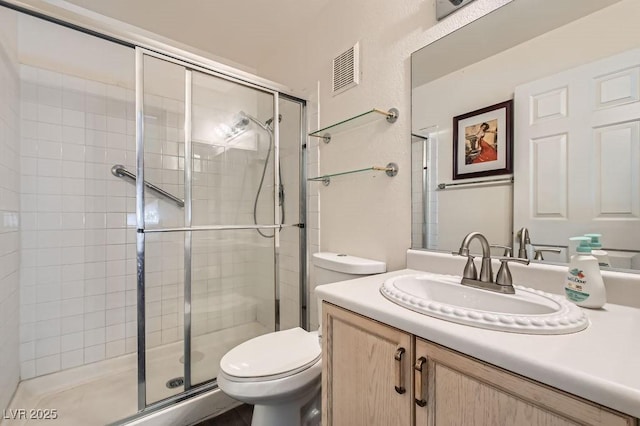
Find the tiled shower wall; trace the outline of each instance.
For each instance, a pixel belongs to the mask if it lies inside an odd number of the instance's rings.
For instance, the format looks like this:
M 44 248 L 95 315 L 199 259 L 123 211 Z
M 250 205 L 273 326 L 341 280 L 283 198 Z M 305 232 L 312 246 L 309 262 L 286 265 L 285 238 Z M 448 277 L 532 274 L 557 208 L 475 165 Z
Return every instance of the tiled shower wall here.
M 135 233 L 127 228 L 127 214 L 136 211 L 130 186 L 110 174 L 110 166 L 116 163 L 133 164 L 135 155 L 132 92 L 124 88 L 24 65 L 21 65 L 21 211 L 22 249 L 21 253 L 20 350 L 22 379 L 32 377 L 136 351 Z
M 261 300 L 254 297 L 261 294 L 261 286 L 268 283 L 272 268 L 260 266 L 261 252 L 269 253 L 271 240 L 261 240 L 255 231 L 205 231 L 192 233 L 192 332 L 195 337 L 226 328 L 256 321 Z M 252 220 L 253 199 L 258 183 L 260 168 L 256 166 L 255 152 L 235 149 L 226 150 L 199 143 L 193 143 L 193 226 L 219 224 L 245 224 Z M 148 236 L 147 249 L 148 330 L 152 332 L 147 342 L 151 346 L 169 343 L 183 338 L 184 250 L 184 232 Z M 145 141 L 145 178 L 180 198 L 184 198 L 184 181 L 183 176 L 184 134 L 181 130 L 184 119 L 184 106 L 182 102 L 147 93 L 145 97 L 145 108 L 147 137 Z M 159 222 L 149 227 L 181 227 L 184 223 L 184 210 L 167 201 L 159 200 L 147 205 L 147 214 L 159 218 Z M 161 312 L 163 316 L 150 317 Z M 265 321 L 265 327 L 270 327 L 269 321 Z
M 133 90 L 29 66 L 21 65 L 22 176 L 21 201 L 22 232 L 20 370 L 24 379 L 136 351 L 135 210 L 135 186 L 110 174 L 115 163 L 135 172 L 134 111 Z M 195 336 L 257 320 L 269 329 L 273 316 L 273 287 L 267 285 L 273 275 L 272 242 L 251 231 L 228 231 L 215 233 L 194 233 L 193 258 L 193 331 Z M 246 223 L 252 216 L 253 202 L 262 166 L 254 152 L 234 149 L 221 153 L 209 148 L 195 147 L 198 157 L 194 165 L 194 212 L 204 212 L 199 225 L 234 219 L 236 223 Z M 183 233 L 148 236 L 146 253 L 147 345 L 151 348 L 183 339 Z M 183 198 L 181 105 L 175 100 L 148 95 L 147 101 L 146 179 Z M 171 202 L 156 198 L 147 191 L 146 207 L 148 226 L 182 226 L 184 211 Z M 283 242 L 284 267 L 294 270 L 292 251 L 297 259 L 297 245 Z M 287 324 L 297 325 L 297 312 L 292 312 Z M 297 183 L 290 183 L 289 192 L 297 192 Z M 159 218 L 158 225 L 152 225 L 154 217 Z
M 0 409 L 6 408 L 15 390 L 19 380 L 18 328 L 19 324 L 19 206 L 20 179 L 19 160 L 19 87 L 18 64 L 16 53 L 16 26 L 17 18 L 15 12 L 0 7 L 0 190 L 0 366 Z

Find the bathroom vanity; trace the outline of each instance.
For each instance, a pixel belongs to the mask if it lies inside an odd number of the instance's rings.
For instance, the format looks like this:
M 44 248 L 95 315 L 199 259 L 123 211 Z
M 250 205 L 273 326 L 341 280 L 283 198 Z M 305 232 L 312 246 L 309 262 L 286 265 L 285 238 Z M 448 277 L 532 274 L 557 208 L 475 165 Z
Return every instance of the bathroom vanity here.
M 393 303 L 380 295 L 380 285 L 389 277 L 433 269 L 450 269 L 442 272 L 455 274 L 457 259 L 448 259 L 442 254 L 423 252 L 407 256 L 410 269 L 317 287 L 316 294 L 323 302 L 323 421 L 325 425 L 439 425 L 447 424 L 518 425 L 637 425 L 640 414 L 640 344 L 634 337 L 640 324 L 640 308 L 609 304 L 602 310 L 585 311 L 591 324 L 581 332 L 561 335 L 532 335 L 489 330 L 457 324 L 417 313 Z M 553 267 L 545 265 L 539 273 L 535 264 L 530 271 L 514 270 L 514 279 L 524 281 L 537 276 L 554 277 Z M 614 289 L 635 286 L 626 284 L 611 284 Z

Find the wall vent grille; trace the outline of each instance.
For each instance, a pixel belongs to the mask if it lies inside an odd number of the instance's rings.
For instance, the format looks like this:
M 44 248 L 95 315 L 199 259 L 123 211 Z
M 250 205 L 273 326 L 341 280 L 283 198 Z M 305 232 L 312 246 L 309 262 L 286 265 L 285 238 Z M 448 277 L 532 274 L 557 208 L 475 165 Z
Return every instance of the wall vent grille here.
M 345 91 L 346 90 L 359 84 L 359 43 L 356 43 L 355 45 L 339 55 L 333 60 L 333 95 L 336 95 Z

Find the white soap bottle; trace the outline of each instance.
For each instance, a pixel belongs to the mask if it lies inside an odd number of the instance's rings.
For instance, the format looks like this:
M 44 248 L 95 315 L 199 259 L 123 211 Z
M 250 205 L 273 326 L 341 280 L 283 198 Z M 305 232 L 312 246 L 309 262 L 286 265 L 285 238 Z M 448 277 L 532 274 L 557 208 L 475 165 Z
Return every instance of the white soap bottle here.
M 571 258 L 565 283 L 565 292 L 567 299 L 575 303 L 576 305 L 588 308 L 601 308 L 606 302 L 606 292 L 597 259 L 591 255 L 591 248 L 590 246 L 591 238 L 587 237 L 573 237 L 569 239 L 579 243 L 575 254 Z
M 590 238 L 591 253 L 598 261 L 599 267 L 610 267 L 610 263 L 608 253 L 607 251 L 600 249 L 602 248 L 601 239 L 602 234 L 585 234 L 584 236 Z

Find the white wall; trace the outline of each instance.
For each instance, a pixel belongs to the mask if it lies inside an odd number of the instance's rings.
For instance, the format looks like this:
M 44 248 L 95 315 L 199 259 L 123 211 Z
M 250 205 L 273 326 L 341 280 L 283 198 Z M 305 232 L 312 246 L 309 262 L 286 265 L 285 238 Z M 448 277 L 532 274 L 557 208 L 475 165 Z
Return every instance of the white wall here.
M 0 409 L 6 408 L 16 388 L 19 378 L 19 251 L 20 247 L 19 220 L 20 163 L 19 158 L 19 84 L 17 54 L 17 13 L 0 7 L 0 94 L 0 168 L 0 366 Z
M 431 182 L 432 188 L 440 182 L 449 182 L 452 174 L 452 117 L 513 98 L 514 89 L 518 85 L 588 62 L 636 47 L 640 45 L 640 30 L 635 19 L 640 13 L 640 3 L 633 0 L 625 0 L 496 55 L 459 70 L 415 89 L 413 95 L 414 128 L 438 126 L 437 156 L 438 182 Z M 492 243 L 511 245 L 512 205 L 513 201 L 511 185 L 490 187 L 457 189 L 438 192 L 438 248 L 442 250 L 456 250 L 465 234 L 474 230 L 482 230 Z M 468 208 L 474 208 L 475 215 L 468 214 Z

